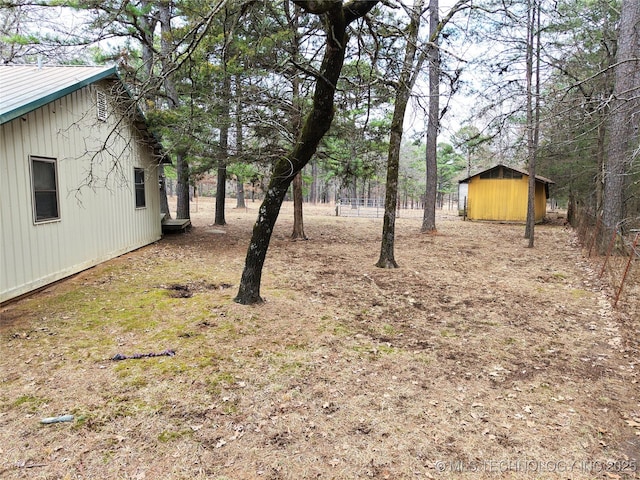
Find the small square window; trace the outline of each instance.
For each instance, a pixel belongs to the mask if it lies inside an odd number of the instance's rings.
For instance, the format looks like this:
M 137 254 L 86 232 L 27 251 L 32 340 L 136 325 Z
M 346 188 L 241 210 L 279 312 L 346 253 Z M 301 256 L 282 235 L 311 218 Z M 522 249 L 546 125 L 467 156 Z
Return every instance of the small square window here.
M 34 220 L 36 223 L 59 219 L 59 206 L 57 176 L 57 163 L 56 159 L 37 157 L 30 157 L 31 163 L 33 203 Z
M 146 206 L 145 193 L 145 174 L 144 169 L 140 168 L 134 168 L 135 192 L 135 196 L 136 208 L 142 208 Z

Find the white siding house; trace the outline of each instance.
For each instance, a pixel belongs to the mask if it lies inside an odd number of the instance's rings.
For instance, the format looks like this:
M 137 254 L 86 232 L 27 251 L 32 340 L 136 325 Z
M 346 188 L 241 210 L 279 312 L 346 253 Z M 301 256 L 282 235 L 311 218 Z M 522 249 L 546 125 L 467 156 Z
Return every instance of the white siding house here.
M 96 67 L 76 67 L 0 66 L 0 303 L 24 294 L 75 273 L 158 240 L 161 236 L 158 165 L 162 158 L 160 145 L 147 129 L 142 115 L 132 102 L 114 68 Z

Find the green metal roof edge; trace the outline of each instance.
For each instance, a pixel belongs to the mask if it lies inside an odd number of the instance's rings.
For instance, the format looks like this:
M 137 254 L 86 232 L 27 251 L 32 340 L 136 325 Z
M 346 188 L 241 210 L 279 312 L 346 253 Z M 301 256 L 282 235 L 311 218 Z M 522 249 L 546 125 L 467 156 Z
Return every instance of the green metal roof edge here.
M 0 115 L 0 125 L 11 121 L 54 101 L 78 90 L 86 86 L 106 78 L 113 76 L 118 76 L 115 65 L 88 78 L 45 96 L 39 98 L 5 113 Z

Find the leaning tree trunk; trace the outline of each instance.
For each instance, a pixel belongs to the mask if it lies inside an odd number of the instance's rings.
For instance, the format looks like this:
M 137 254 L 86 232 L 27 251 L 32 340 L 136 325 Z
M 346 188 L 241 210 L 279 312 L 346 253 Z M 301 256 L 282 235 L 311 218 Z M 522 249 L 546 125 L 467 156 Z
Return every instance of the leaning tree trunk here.
M 408 33 L 405 55 L 399 81 L 397 82 L 394 112 L 391 125 L 389 149 L 388 153 L 384 216 L 380 256 L 375 267 L 384 268 L 399 268 L 394 256 L 396 208 L 398 203 L 398 182 L 400 151 L 405 113 L 412 85 L 411 80 L 422 11 L 424 0 L 416 0 L 411 15 Z
M 334 113 L 334 96 L 337 82 L 344 62 L 347 40 L 346 28 L 350 22 L 363 16 L 376 5 L 378 1 L 369 1 L 351 2 L 347 8 L 343 8 L 342 2 L 311 2 L 300 0 L 293 0 L 307 12 L 318 14 L 325 14 L 326 42 L 323 60 L 317 78 L 311 111 L 306 118 L 301 132 L 291 152 L 284 158 L 276 162 L 257 220 L 253 228 L 252 236 L 247 253 L 238 293 L 234 300 L 242 304 L 252 304 L 261 302 L 260 289 L 262 271 L 272 233 L 285 195 L 294 177 L 309 161 L 315 152 L 320 141 L 331 125 Z

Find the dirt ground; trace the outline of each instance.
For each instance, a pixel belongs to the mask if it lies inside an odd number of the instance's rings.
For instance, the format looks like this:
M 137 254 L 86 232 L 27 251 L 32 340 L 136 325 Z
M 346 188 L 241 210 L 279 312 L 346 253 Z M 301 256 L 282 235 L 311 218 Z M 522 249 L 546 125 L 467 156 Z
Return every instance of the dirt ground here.
M 617 309 L 611 308 L 611 289 L 597 280 L 598 259 L 586 259 L 572 232 L 560 221 L 536 227 L 536 248 L 526 249 L 522 226 L 468 222 L 446 212 L 439 213 L 436 235 L 419 234 L 419 218 L 400 218 L 397 223 L 396 270 L 376 269 L 382 220 L 334 217 L 332 207 L 306 207 L 305 229 L 310 241 L 290 241 L 292 207 L 285 204 L 274 234 L 263 277 L 264 304 L 248 307 L 233 303 L 258 203 L 245 210 L 227 209 L 228 226 L 213 226 L 213 202 L 201 198 L 193 209 L 194 228 L 87 271 L 0 310 L 0 479 L 393 479 L 450 478 L 623 479 L 640 477 L 640 333 L 639 286 L 629 283 Z M 72 414 L 71 422 L 41 424 L 43 417 Z

